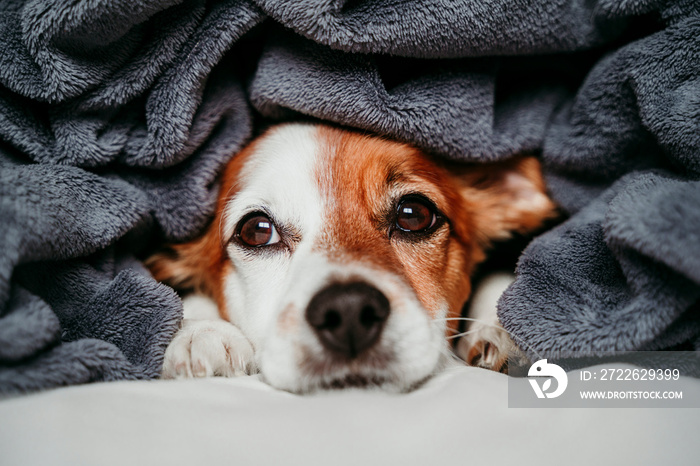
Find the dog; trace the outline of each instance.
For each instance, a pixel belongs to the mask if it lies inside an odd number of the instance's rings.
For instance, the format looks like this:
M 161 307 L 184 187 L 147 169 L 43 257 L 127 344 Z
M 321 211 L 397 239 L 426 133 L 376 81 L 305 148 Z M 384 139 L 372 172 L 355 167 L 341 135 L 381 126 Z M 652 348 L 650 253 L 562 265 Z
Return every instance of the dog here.
M 296 393 L 307 393 L 322 389 L 374 386 L 403 393 L 422 384 L 451 358 L 450 336 L 457 332 L 461 311 L 471 292 L 470 277 L 493 241 L 535 230 L 555 214 L 555 208 L 546 191 L 539 161 L 531 156 L 485 164 L 442 163 L 411 145 L 323 124 L 289 123 L 272 127 L 236 155 L 223 172 L 215 217 L 204 234 L 191 242 L 172 245 L 146 261 L 154 277 L 180 290 L 192 290 L 198 293 L 184 300 L 184 318 L 180 329 L 166 351 L 163 378 L 242 375 L 259 372 L 264 380 L 274 387 Z M 499 371 L 515 346 L 499 324 L 494 311 L 457 347 L 463 360 Z

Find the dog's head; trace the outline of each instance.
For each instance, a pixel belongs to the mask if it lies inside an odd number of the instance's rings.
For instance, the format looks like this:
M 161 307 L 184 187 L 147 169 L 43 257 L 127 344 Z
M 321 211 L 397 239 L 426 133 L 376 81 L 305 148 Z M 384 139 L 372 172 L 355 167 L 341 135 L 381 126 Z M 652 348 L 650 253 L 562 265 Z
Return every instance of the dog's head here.
M 447 168 L 409 145 L 320 125 L 288 124 L 269 130 L 234 158 L 223 175 L 217 215 L 206 233 L 194 242 L 173 246 L 171 253 L 158 255 L 150 264 L 156 278 L 179 287 L 196 288 L 214 297 L 224 317 L 236 324 L 255 346 L 257 363 L 265 379 L 274 386 L 295 392 L 349 385 L 379 385 L 400 390 L 409 389 L 433 373 L 449 350 L 444 336 L 453 326 L 447 318 L 458 316 L 470 293 L 470 275 L 491 241 L 539 227 L 555 208 L 546 195 L 538 162 L 533 158 L 521 158 L 501 163 Z

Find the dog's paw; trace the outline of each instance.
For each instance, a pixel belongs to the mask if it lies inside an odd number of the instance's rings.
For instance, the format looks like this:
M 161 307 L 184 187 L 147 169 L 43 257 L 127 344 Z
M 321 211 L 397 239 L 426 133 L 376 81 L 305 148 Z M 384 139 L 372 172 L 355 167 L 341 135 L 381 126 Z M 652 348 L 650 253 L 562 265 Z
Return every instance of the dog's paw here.
M 499 325 L 492 325 L 488 326 L 480 323 L 475 323 L 469 330 L 471 333 L 460 339 L 455 350 L 457 355 L 469 365 L 480 367 L 504 373 L 507 373 L 509 357 L 520 354 L 519 349 L 515 345 L 505 330 Z
M 253 347 L 248 340 L 237 327 L 228 322 L 220 320 L 196 320 L 184 319 L 180 329 L 166 350 L 161 378 L 184 378 L 218 376 L 232 377 L 256 372 Z

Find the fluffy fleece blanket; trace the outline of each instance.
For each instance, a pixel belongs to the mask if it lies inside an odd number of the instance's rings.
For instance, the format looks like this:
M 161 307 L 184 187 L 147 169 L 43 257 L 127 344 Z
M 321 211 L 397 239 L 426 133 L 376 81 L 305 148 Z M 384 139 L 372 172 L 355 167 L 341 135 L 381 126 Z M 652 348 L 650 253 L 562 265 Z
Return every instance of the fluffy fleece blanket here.
M 164 349 L 177 327 L 182 305 L 172 290 L 153 281 L 137 260 L 154 241 L 181 241 L 196 235 L 210 217 L 217 173 L 252 133 L 252 113 L 272 120 L 309 116 L 387 135 L 453 160 L 496 161 L 522 151 L 542 154 L 553 195 L 571 218 L 534 241 L 520 259 L 517 279 L 498 305 L 500 318 L 522 348 L 535 352 L 685 348 L 698 349 L 700 335 L 700 4 L 691 0 L 553 0 L 545 3 L 522 0 L 449 1 L 445 0 L 282 0 L 230 1 L 16 0 L 0 7 L 0 392 L 24 391 L 91 381 L 158 377 Z

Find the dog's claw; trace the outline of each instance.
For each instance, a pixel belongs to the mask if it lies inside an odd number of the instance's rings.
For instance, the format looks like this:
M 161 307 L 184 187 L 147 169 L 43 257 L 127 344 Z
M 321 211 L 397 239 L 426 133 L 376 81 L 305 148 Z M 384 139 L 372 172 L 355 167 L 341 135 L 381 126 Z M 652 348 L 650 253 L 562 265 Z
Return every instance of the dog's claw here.
M 518 350 L 506 332 L 499 326 L 483 326 L 477 323 L 470 331 L 474 331 L 463 338 L 458 342 L 456 350 L 457 355 L 470 365 L 504 373 L 508 373 L 508 360 L 510 355 L 516 354 Z
M 254 353 L 252 346 L 237 327 L 228 322 L 217 320 L 195 320 L 185 319 L 180 330 L 166 350 L 161 378 L 184 378 L 218 376 L 224 376 L 228 377 L 249 374 L 255 372 Z

